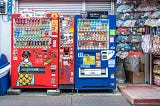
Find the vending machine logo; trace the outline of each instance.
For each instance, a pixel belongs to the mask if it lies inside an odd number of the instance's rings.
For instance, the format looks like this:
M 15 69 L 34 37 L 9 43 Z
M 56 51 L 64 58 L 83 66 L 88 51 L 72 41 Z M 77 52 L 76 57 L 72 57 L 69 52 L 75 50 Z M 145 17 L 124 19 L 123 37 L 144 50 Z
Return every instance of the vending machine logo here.
M 44 14 L 45 16 L 47 12 L 45 11 L 39 11 L 31 9 L 20 9 L 19 14 L 20 12 L 22 16 L 25 17 L 44 17 Z

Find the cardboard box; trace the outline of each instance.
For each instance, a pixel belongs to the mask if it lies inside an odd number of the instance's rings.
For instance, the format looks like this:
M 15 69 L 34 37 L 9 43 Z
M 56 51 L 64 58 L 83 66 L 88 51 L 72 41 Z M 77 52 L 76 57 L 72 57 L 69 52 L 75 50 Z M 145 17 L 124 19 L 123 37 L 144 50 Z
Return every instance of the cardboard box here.
M 144 83 L 145 81 L 145 77 L 144 72 L 136 72 L 126 71 L 126 79 L 128 82 L 135 83 Z

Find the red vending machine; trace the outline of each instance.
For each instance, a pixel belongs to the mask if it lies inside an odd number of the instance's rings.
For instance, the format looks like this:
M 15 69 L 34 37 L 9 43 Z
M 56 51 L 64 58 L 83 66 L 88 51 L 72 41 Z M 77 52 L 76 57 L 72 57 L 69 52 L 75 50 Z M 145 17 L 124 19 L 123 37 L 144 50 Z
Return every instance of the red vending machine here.
M 59 53 L 59 89 L 74 89 L 74 16 L 70 15 L 60 15 L 60 33 L 59 40 L 60 38 Z
M 12 68 L 11 77 L 11 87 L 14 88 L 58 88 L 58 63 L 59 59 L 58 55 L 59 49 L 58 45 L 59 37 L 59 17 L 57 13 L 53 14 L 45 14 L 42 16 L 30 16 L 29 14 L 25 15 L 19 14 L 13 14 L 12 17 L 12 36 L 11 38 L 12 42 L 11 59 Z

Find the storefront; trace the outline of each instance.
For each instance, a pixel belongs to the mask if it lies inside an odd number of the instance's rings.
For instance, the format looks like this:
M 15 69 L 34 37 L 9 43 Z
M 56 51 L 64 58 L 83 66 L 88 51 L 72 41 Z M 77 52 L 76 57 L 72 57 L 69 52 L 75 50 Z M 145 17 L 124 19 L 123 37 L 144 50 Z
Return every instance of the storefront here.
M 159 2 L 160 1 L 156 0 L 154 2 L 142 0 L 140 1 L 132 0 L 134 1 L 126 1 L 128 0 L 123 1 L 119 1 L 117 0 L 116 4 L 117 24 L 117 58 L 120 58 L 116 61 L 118 61 L 117 66 L 117 74 L 120 74 L 120 78 L 123 79 L 122 82 L 127 79 L 131 82 L 134 83 L 139 83 L 154 84 L 159 85 L 159 72 L 158 63 L 159 59 L 157 55 L 159 55 L 159 44 L 157 40 L 159 39 L 159 26 L 160 26 L 159 22 L 160 10 L 159 6 Z M 126 72 L 126 74 L 123 73 Z
M 157 66 L 152 67 L 154 66 L 151 64 L 154 63 L 152 53 L 157 55 L 157 51 L 153 52 L 154 51 L 150 50 L 150 45 L 145 45 L 146 43 L 145 39 L 147 39 L 149 42 L 153 36 L 148 36 L 149 35 L 155 35 L 159 34 L 158 23 L 156 26 L 148 25 L 147 24 L 146 20 L 149 19 L 159 19 L 159 8 L 156 1 L 151 5 L 150 6 L 149 1 L 146 5 L 142 5 L 145 3 L 143 2 L 139 3 L 134 1 L 127 3 L 129 2 L 119 2 L 119 0 L 116 1 L 112 0 L 76 0 L 78 1 L 72 0 L 66 0 L 68 1 L 60 0 L 53 1 L 49 0 L 16 0 L 13 7 L 13 13 L 21 13 L 23 9 L 28 9 L 47 12 L 48 13 L 52 13 L 56 12 L 60 14 L 79 15 L 83 11 L 108 11 L 109 14 L 116 14 L 117 16 L 117 76 L 119 73 L 119 83 L 130 82 L 128 83 L 141 84 L 153 84 L 153 77 L 157 77 L 156 78 L 158 81 L 159 77 L 157 70 L 158 70 Z M 3 19 L 6 19 L 5 14 L 3 18 L 3 16 L 1 17 L 2 21 L 0 25 L 2 28 L 1 29 L 1 46 L 0 50 L 6 53 L 9 58 L 10 56 L 10 49 L 8 49 L 11 42 L 7 42 L 7 46 L 5 41 L 10 38 L 9 33 L 11 29 L 10 26 L 10 21 L 7 22 Z M 147 10 L 148 7 L 156 7 L 152 9 Z M 142 38 L 143 35 L 147 35 L 148 37 L 144 36 L 144 38 Z M 153 71 L 153 67 L 156 71 L 154 73 Z M 154 42 L 152 42 L 151 45 L 154 45 Z M 155 16 L 151 14 L 156 14 Z M 2 26 L 3 24 L 4 26 L 3 28 Z M 156 45 L 155 47 L 152 48 L 156 48 Z M 141 45 L 142 43 L 143 47 Z M 152 28 L 155 27 L 157 28 Z M 147 50 L 144 49 L 146 48 Z

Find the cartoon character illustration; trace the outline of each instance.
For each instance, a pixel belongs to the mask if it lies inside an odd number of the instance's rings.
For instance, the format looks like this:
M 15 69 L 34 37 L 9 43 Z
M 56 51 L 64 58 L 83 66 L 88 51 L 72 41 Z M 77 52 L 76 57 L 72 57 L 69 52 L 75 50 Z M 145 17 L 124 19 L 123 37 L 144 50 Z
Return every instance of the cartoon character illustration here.
M 34 85 L 34 75 L 30 73 L 24 72 L 26 73 L 21 72 L 21 68 L 30 67 L 32 67 L 32 64 L 29 60 L 29 58 L 31 55 L 30 51 L 26 51 L 28 50 L 22 52 L 22 56 L 24 60 L 21 62 L 20 63 L 18 66 L 18 77 L 17 84 L 15 85 L 20 86 Z

